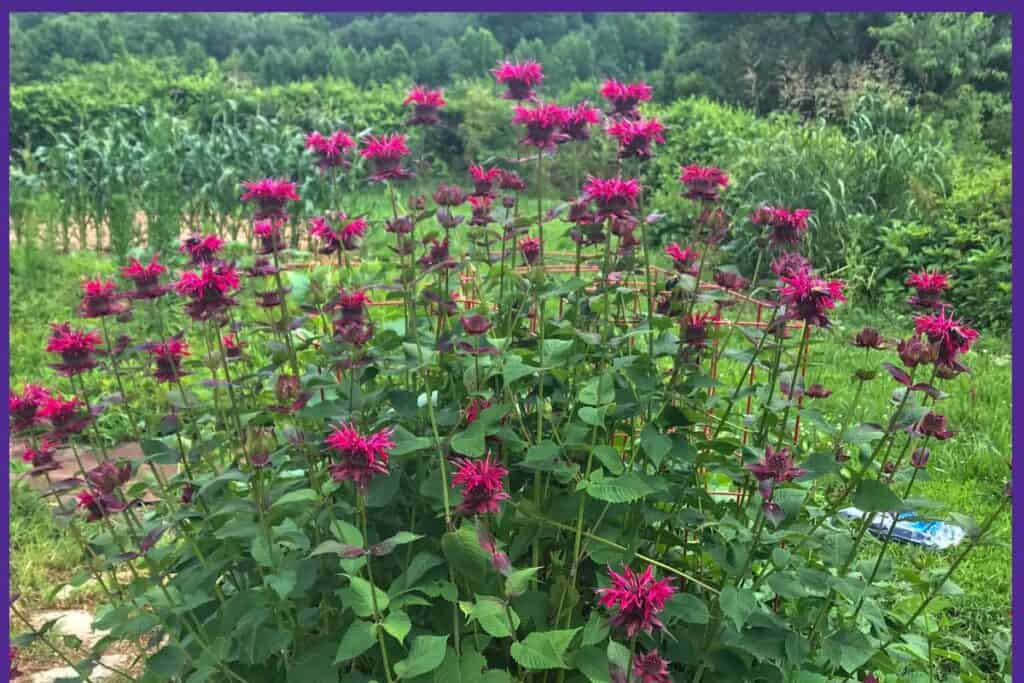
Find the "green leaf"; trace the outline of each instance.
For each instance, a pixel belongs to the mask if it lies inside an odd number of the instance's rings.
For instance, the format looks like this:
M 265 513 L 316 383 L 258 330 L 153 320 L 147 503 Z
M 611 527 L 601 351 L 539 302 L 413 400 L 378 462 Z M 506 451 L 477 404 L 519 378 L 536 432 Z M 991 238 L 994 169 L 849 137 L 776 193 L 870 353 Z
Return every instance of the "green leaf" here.
M 512 644 L 511 649 L 512 656 L 518 664 L 529 670 L 542 670 L 558 668 L 571 668 L 565 658 L 566 651 L 575 635 L 580 629 L 576 628 L 569 630 L 560 630 L 530 633 L 524 640 Z
M 431 447 L 433 443 L 430 438 L 416 436 L 399 426 L 395 428 L 392 436 L 395 446 L 389 451 L 391 456 L 398 456 L 420 450 L 423 450 Z
M 598 500 L 613 503 L 626 503 L 638 500 L 655 491 L 640 475 L 631 472 L 612 479 L 605 479 L 600 476 L 600 472 L 594 472 L 589 481 L 585 482 L 585 489 L 590 496 Z
M 414 639 L 408 657 L 395 664 L 395 671 L 401 678 L 408 679 L 428 673 L 439 667 L 445 658 L 448 635 L 442 636 L 419 636 Z
M 339 543 L 335 541 L 325 541 L 320 544 L 310 553 L 309 557 L 327 554 L 335 554 L 345 558 L 353 558 L 362 556 L 365 552 L 361 546 Z
M 708 624 L 710 615 L 706 604 L 696 596 L 689 593 L 678 593 L 665 604 L 665 619 L 677 619 L 689 624 Z
M 514 571 L 508 575 L 505 585 L 505 591 L 506 597 L 510 598 L 517 597 L 525 592 L 534 576 L 540 568 L 538 567 L 533 567 Z
M 875 479 L 866 478 L 861 480 L 852 499 L 855 506 L 866 512 L 894 512 L 903 508 L 904 504 L 902 500 L 885 485 Z
M 475 532 L 469 525 L 461 526 L 456 532 L 447 532 L 442 539 L 442 550 L 447 560 L 458 573 L 470 579 L 474 579 L 487 575 L 490 564 L 490 556 L 480 545 Z
M 392 609 L 382 623 L 383 630 L 402 643 L 411 629 L 411 620 L 404 610 Z
M 475 421 L 469 428 L 456 434 L 451 441 L 451 445 L 452 449 L 461 454 L 476 457 L 480 457 L 484 455 L 485 449 L 485 441 L 486 431 L 483 424 Z
M 176 645 L 167 645 L 147 660 L 147 670 L 159 676 L 161 680 L 169 680 L 178 676 L 181 672 L 185 663 L 185 651 L 180 647 Z
M 334 660 L 336 664 L 345 662 L 361 655 L 373 646 L 376 642 L 376 625 L 372 622 L 357 619 L 346 631 L 341 640 Z
M 757 602 L 754 593 L 749 590 L 739 590 L 732 586 L 725 586 L 719 596 L 720 605 L 724 614 L 732 620 L 737 631 L 741 631 L 748 618 L 757 608 Z
M 501 638 L 510 637 L 513 633 L 513 629 L 518 629 L 520 622 L 519 618 L 510 607 L 507 615 L 505 608 L 505 603 L 496 597 L 488 596 L 478 596 L 476 603 L 462 602 L 460 606 L 470 621 L 477 621 L 486 633 L 494 637 Z M 510 615 L 512 620 L 511 627 L 509 621 Z
M 641 444 L 645 452 L 655 467 L 659 467 L 672 447 L 672 441 L 668 436 L 661 434 L 655 426 L 651 424 L 647 424 L 641 432 Z
M 619 475 L 623 473 L 624 467 L 620 454 L 614 447 L 606 445 L 601 445 L 593 447 L 593 454 L 605 468 L 615 475 Z
M 595 645 L 601 642 L 608 636 L 610 629 L 607 620 L 596 611 L 592 611 L 583 631 L 581 645 L 586 646 Z
M 356 576 L 348 575 L 350 582 L 349 591 L 353 599 L 350 605 L 358 616 L 366 618 L 373 614 L 373 598 L 376 597 L 377 608 L 382 612 L 386 609 L 390 601 L 389 596 L 383 591 L 373 586 L 366 580 Z
M 317 499 L 317 494 L 313 489 L 307 488 L 302 488 L 288 493 L 278 499 L 272 504 L 271 508 L 276 508 L 290 505 L 315 502 Z
M 524 364 L 518 356 L 511 355 L 507 360 L 503 368 L 503 379 L 505 385 L 509 385 L 521 378 L 538 373 L 538 368 Z
M 573 661 L 574 666 L 592 683 L 611 683 L 609 661 L 605 653 L 597 647 L 587 646 L 576 652 Z
M 609 404 L 613 402 L 615 398 L 615 385 L 613 375 L 606 373 L 593 378 L 582 387 L 578 394 L 579 401 L 585 405 L 598 406 Z
M 382 556 L 387 555 L 394 551 L 398 546 L 408 544 L 422 538 L 424 536 L 407 531 L 400 531 L 394 535 L 374 545 L 370 548 L 371 552 L 374 556 Z
M 283 569 L 277 574 L 273 574 L 265 576 L 265 583 L 273 589 L 282 600 L 286 599 L 291 592 L 295 589 L 297 579 L 297 575 L 295 569 Z

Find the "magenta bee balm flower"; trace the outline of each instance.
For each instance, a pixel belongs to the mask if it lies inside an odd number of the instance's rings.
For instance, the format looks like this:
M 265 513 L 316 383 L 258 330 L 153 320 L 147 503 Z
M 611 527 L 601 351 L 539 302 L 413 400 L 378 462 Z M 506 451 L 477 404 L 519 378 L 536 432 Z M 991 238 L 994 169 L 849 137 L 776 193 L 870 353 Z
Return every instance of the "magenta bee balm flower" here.
M 457 508 L 458 512 L 467 516 L 476 516 L 489 513 L 498 513 L 500 502 L 511 497 L 504 491 L 503 478 L 509 473 L 501 464 L 492 462 L 489 456 L 483 460 L 457 459 L 456 464 L 459 468 L 453 478 L 453 485 L 462 487 L 463 502 Z
M 55 450 L 58 444 L 45 437 L 40 440 L 38 447 L 26 447 L 22 455 L 22 460 L 32 466 L 29 475 L 35 477 L 40 476 L 47 472 L 55 470 L 60 468 L 60 464 L 55 460 Z
M 137 299 L 153 299 L 162 296 L 167 292 L 168 288 L 160 285 L 159 280 L 161 275 L 167 270 L 158 260 L 159 253 L 154 255 L 148 264 L 142 264 L 137 258 L 131 258 L 129 264 L 121 269 L 122 276 L 134 282 L 135 291 L 125 295 Z
M 539 238 L 533 237 L 523 238 L 519 243 L 520 250 L 524 261 L 527 265 L 534 265 L 539 259 L 541 248 L 541 243 Z
M 84 404 L 76 398 L 66 400 L 59 396 L 50 396 L 37 415 L 49 422 L 52 428 L 51 436 L 53 441 L 61 441 L 69 435 L 80 433 L 92 422 L 91 415 L 79 409 L 84 408 Z
M 220 263 L 216 265 L 206 263 L 200 272 L 185 272 L 174 286 L 179 295 L 191 298 L 190 302 L 185 305 L 186 311 L 194 320 L 206 320 L 213 316 L 221 313 L 229 307 L 238 303 L 229 294 L 240 287 L 240 281 L 234 265 L 229 263 Z
M 958 360 L 958 355 L 968 352 L 971 346 L 976 342 L 980 335 L 976 330 L 965 325 L 962 320 L 946 315 L 945 309 L 941 309 L 938 314 L 918 316 L 914 318 L 916 333 L 927 337 L 930 342 L 937 347 L 937 358 L 935 362 L 939 365 L 959 369 L 963 367 Z
M 218 254 L 224 245 L 224 241 L 219 237 L 213 234 L 204 236 L 196 234 L 193 234 L 183 240 L 179 250 L 182 253 L 187 253 L 190 257 L 193 265 L 201 265 L 215 260 Z
M 45 348 L 47 352 L 60 354 L 61 358 L 61 363 L 50 365 L 61 374 L 70 377 L 77 375 L 92 369 L 98 365 L 94 353 L 101 340 L 99 333 L 94 331 L 73 330 L 68 322 L 61 324 L 51 324 L 52 333 Z
M 677 272 L 696 275 L 697 266 L 700 254 L 689 247 L 681 248 L 675 241 L 665 248 L 665 252 L 673 261 L 673 266 Z
M 618 156 L 623 159 L 634 158 L 647 161 L 651 156 L 651 145 L 656 142 L 662 144 L 666 141 L 663 135 L 664 127 L 657 119 L 644 119 L 639 117 L 635 119 L 620 118 L 615 120 L 607 129 L 606 133 L 618 141 Z
M 600 606 L 616 610 L 610 621 L 611 626 L 624 628 L 627 638 L 633 639 L 641 630 L 650 635 L 655 627 L 664 631 L 664 624 L 656 617 L 664 608 L 666 602 L 676 591 L 670 578 L 659 580 L 654 579 L 652 566 L 648 566 L 642 574 L 635 574 L 630 567 L 625 566 L 622 574 L 615 573 L 609 566 L 608 573 L 612 581 L 612 587 L 597 590 Z
M 52 395 L 48 390 L 38 385 L 26 384 L 21 394 L 17 394 L 13 391 L 9 391 L 9 414 L 12 433 L 26 431 L 40 422 L 39 411 Z
M 364 158 L 373 162 L 374 166 L 374 172 L 370 178 L 370 182 L 382 182 L 386 180 L 404 180 L 414 177 L 413 172 L 401 166 L 402 158 L 411 153 L 407 145 L 407 136 L 403 134 L 386 134 L 379 136 L 368 136 L 361 154 Z
M 87 490 L 83 490 L 77 494 L 76 499 L 77 507 L 87 512 L 87 521 L 92 522 L 97 521 L 112 514 L 124 510 L 127 506 L 123 503 L 115 496 L 108 494 L 100 494 Z
M 516 192 L 524 191 L 528 188 L 525 182 L 517 172 L 502 170 L 499 186 L 500 189 Z
M 792 252 L 784 252 L 771 261 L 770 268 L 772 272 L 781 277 L 792 277 L 802 272 L 809 272 L 811 269 L 811 264 L 807 259 L 798 253 Z
M 568 110 L 556 104 L 538 104 L 532 108 L 520 106 L 515 107 L 512 123 L 526 126 L 526 136 L 521 140 L 521 144 L 533 146 L 543 150 L 553 150 L 561 140 L 567 139 L 566 135 L 558 131 L 567 124 L 569 119 Z
M 154 358 L 156 368 L 153 376 L 158 382 L 165 383 L 175 382 L 185 374 L 180 367 L 180 363 L 185 357 L 190 355 L 187 342 L 177 338 L 172 338 L 165 342 L 152 344 L 147 350 Z
M 421 85 L 416 85 L 402 102 L 403 106 L 414 105 L 413 115 L 406 121 L 406 125 L 419 125 L 432 126 L 440 124 L 439 109 L 445 107 L 447 103 L 443 96 L 443 90 L 431 90 Z
M 912 306 L 922 308 L 939 308 L 944 305 L 941 297 L 944 291 L 949 289 L 949 276 L 943 272 L 925 270 L 920 272 L 911 273 L 904 284 L 915 288 L 916 294 L 911 296 L 907 302 Z
M 590 135 L 589 127 L 598 124 L 600 120 L 600 111 L 585 100 L 567 109 L 567 120 L 562 130 L 567 136 L 566 141 L 585 141 L 589 139 Z
M 493 221 L 491 214 L 492 197 L 488 195 L 472 195 L 469 199 L 472 211 L 472 216 L 470 221 L 470 225 L 485 226 Z
M 361 435 L 351 424 L 343 424 L 333 430 L 326 440 L 327 447 L 333 450 L 338 461 L 328 466 L 334 481 L 353 481 L 362 494 L 366 494 L 370 481 L 377 475 L 388 475 L 389 452 L 395 445 L 391 439 L 392 429 L 381 430 L 368 436 Z
M 261 219 L 285 216 L 284 209 L 287 202 L 301 200 L 296 191 L 296 183 L 284 179 L 270 178 L 265 178 L 260 180 L 243 182 L 242 184 L 245 189 L 240 201 L 247 202 L 254 199 L 258 207 L 254 218 Z
M 433 195 L 433 200 L 438 206 L 449 207 L 462 205 L 466 200 L 466 196 L 459 186 L 441 183 Z
M 473 194 L 478 196 L 491 195 L 495 184 L 501 180 L 503 173 L 501 169 L 496 167 L 488 169 L 478 165 L 470 165 L 469 170 L 474 182 L 475 189 Z
M 696 165 L 682 166 L 679 180 L 686 188 L 685 196 L 690 199 L 704 201 L 718 201 L 720 189 L 725 189 L 729 184 L 729 176 L 716 166 L 703 167 Z
M 311 150 L 317 158 L 316 164 L 322 173 L 331 168 L 339 167 L 346 168 L 351 164 L 346 156 L 347 151 L 355 147 L 356 143 L 345 131 L 339 130 L 326 137 L 317 130 L 307 135 L 304 148 Z
M 254 223 L 253 230 L 254 235 L 260 240 L 260 246 L 257 252 L 262 255 L 270 254 L 275 252 L 282 251 L 286 246 L 282 232 L 283 222 L 280 218 L 275 217 L 270 219 L 259 220 Z
M 845 301 L 842 291 L 843 283 L 837 280 L 827 281 L 804 271 L 789 277 L 784 276 L 780 278 L 783 284 L 779 289 L 780 299 L 787 307 L 788 317 L 803 320 L 807 324 L 819 326 L 825 328 L 831 326 L 825 311 L 835 308 L 836 302 Z
M 660 657 L 656 649 L 643 654 L 636 654 L 633 659 L 633 675 L 632 680 L 638 683 L 672 683 L 668 669 L 668 661 Z
M 584 196 L 594 201 L 598 209 L 596 219 L 600 221 L 610 217 L 625 217 L 629 215 L 630 210 L 636 208 L 637 200 L 641 190 L 639 180 L 635 179 L 624 180 L 620 177 L 603 179 L 588 175 L 587 181 L 583 188 Z
M 115 282 L 96 279 L 83 281 L 82 288 L 83 296 L 78 309 L 79 315 L 84 318 L 95 318 L 121 314 L 127 310 L 126 304 L 119 300 L 124 296 L 117 292 L 117 286 Z
M 759 482 L 770 480 L 776 483 L 782 483 L 791 481 L 805 474 L 806 469 L 795 467 L 789 449 L 785 448 L 775 449 L 767 445 L 764 456 L 760 462 L 745 465 L 745 469 L 751 472 Z
M 523 100 L 532 100 L 536 97 L 532 88 L 542 82 L 544 77 L 541 65 L 532 59 L 522 63 L 505 61 L 498 64 L 491 72 L 495 77 L 498 83 L 507 86 L 507 91 L 503 95 L 504 99 Z
M 643 82 L 631 83 L 622 83 L 613 79 L 608 79 L 601 85 L 600 94 L 613 105 L 609 115 L 630 118 L 634 118 L 638 116 L 636 109 L 637 105 L 641 102 L 650 100 L 652 95 L 652 87 Z
M 813 212 L 807 209 L 797 209 L 791 210 L 768 206 L 764 206 L 755 210 L 750 217 L 750 221 L 756 225 L 766 225 L 770 230 L 768 238 L 772 245 L 790 244 L 794 245 L 799 243 L 803 235 L 808 229 L 807 219 Z

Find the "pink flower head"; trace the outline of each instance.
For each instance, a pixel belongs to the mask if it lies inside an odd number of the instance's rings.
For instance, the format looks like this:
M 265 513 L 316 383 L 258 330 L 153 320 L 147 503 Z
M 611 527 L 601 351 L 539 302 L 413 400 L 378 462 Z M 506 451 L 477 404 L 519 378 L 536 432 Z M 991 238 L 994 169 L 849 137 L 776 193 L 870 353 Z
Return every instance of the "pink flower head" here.
M 339 462 L 333 463 L 329 466 L 332 477 L 335 481 L 353 481 L 362 494 L 366 494 L 370 482 L 375 475 L 388 475 L 389 452 L 395 445 L 391 438 L 393 430 L 389 429 L 382 430 L 367 436 L 361 435 L 352 424 L 345 423 L 335 428 L 326 440 L 327 446 L 335 452 Z
M 539 238 L 533 237 L 526 237 L 518 243 L 525 263 L 532 266 L 538 261 L 541 250 L 541 242 Z
M 681 321 L 682 335 L 682 342 L 688 346 L 695 349 L 701 349 L 707 347 L 707 339 L 708 325 L 720 322 L 719 316 L 711 313 L 703 312 L 705 313 L 694 313 L 685 318 Z
M 491 322 L 485 316 L 478 314 L 467 316 L 462 316 L 460 322 L 466 334 L 476 336 L 486 334 L 491 327 Z
M 158 261 L 159 254 L 154 254 L 148 264 L 142 264 L 137 258 L 131 258 L 129 264 L 121 269 L 122 276 L 133 281 L 135 285 L 135 291 L 126 295 L 132 298 L 139 299 L 153 299 L 164 295 L 169 290 L 159 284 L 159 277 L 166 271 L 166 267 Z
M 946 416 L 933 412 L 929 412 L 917 423 L 915 431 L 920 435 L 926 436 L 940 440 L 945 440 L 953 436 L 954 432 L 949 431 L 947 427 L 947 420 Z
M 355 141 L 344 130 L 338 130 L 327 137 L 323 136 L 318 130 L 306 135 L 305 148 L 313 151 L 317 158 L 316 164 L 322 172 L 335 167 L 346 168 L 350 165 L 345 153 L 356 146 Z
M 279 216 L 275 216 L 270 218 L 255 221 L 253 227 L 253 233 L 260 241 L 260 245 L 257 253 L 264 255 L 284 250 L 286 246 L 282 230 L 284 225 L 283 219 Z
M 696 201 L 718 201 L 720 189 L 725 189 L 729 184 L 729 176 L 719 168 L 715 166 L 703 167 L 695 164 L 681 167 L 679 180 L 686 188 L 685 196 Z
M 414 177 L 413 172 L 401 166 L 401 158 L 411 153 L 407 145 L 407 136 L 403 134 L 385 134 L 380 136 L 367 136 L 361 155 L 374 163 L 374 173 L 370 178 L 370 182 L 381 182 L 387 180 L 402 180 Z
M 23 461 L 31 465 L 32 469 L 29 474 L 34 477 L 42 475 L 47 472 L 55 470 L 60 468 L 60 464 L 55 460 L 55 450 L 59 444 L 44 436 L 40 441 L 37 447 L 27 447 L 22 454 Z
M 258 207 L 255 215 L 257 219 L 284 216 L 284 207 L 288 201 L 299 201 L 300 197 L 296 191 L 296 183 L 280 178 L 266 178 L 254 181 L 247 181 L 242 183 L 245 190 L 241 197 L 241 201 L 256 200 Z
M 936 314 L 918 316 L 914 318 L 916 334 L 925 336 L 937 349 L 936 365 L 950 368 L 963 369 L 957 358 L 959 354 L 967 353 L 980 336 L 978 331 L 965 325 L 962 320 L 946 315 L 944 307 Z
M 352 293 L 342 287 L 339 291 L 338 297 L 335 302 L 334 308 L 341 311 L 343 319 L 347 321 L 362 321 L 365 316 L 365 307 L 370 301 L 369 297 L 364 289 L 353 290 Z
M 414 104 L 413 115 L 405 123 L 409 125 L 425 125 L 429 126 L 438 125 L 440 121 L 438 109 L 447 105 L 442 90 L 431 90 L 421 85 L 416 85 L 402 102 L 403 106 Z
M 802 236 L 808 229 L 807 219 L 813 213 L 808 209 L 798 209 L 790 210 L 783 208 L 764 206 L 755 210 L 750 217 L 750 221 L 756 225 L 766 225 L 770 228 L 769 240 L 773 245 L 792 244 L 798 244 Z
M 558 131 L 568 124 L 569 114 L 567 109 L 556 104 L 538 104 L 532 108 L 521 106 L 515 107 L 512 123 L 526 126 L 526 134 L 520 142 L 523 144 L 537 147 L 543 150 L 553 150 L 558 142 L 568 137 Z
M 221 313 L 229 307 L 238 303 L 228 294 L 240 287 L 240 280 L 234 265 L 222 262 L 217 264 L 205 263 L 200 272 L 185 271 L 174 286 L 179 295 L 190 297 L 191 301 L 185 307 L 189 315 L 195 320 L 206 320 L 213 316 Z
M 148 351 L 154 357 L 156 368 L 153 376 L 158 382 L 165 383 L 175 382 L 185 374 L 179 366 L 183 358 L 190 355 L 187 342 L 179 338 L 173 337 L 165 342 L 150 345 Z
M 776 483 L 782 483 L 791 481 L 805 474 L 806 469 L 795 467 L 789 449 L 785 448 L 774 450 L 771 446 L 767 446 L 764 457 L 759 462 L 746 465 L 745 468 L 753 474 L 758 481 L 764 481 L 771 480 Z
M 906 285 L 916 288 L 916 294 L 907 299 L 910 305 L 921 308 L 939 308 L 943 306 L 942 293 L 949 288 L 949 276 L 945 273 L 937 271 L 924 271 L 911 273 L 906 280 Z
M 488 169 L 478 165 L 471 165 L 468 170 L 474 181 L 475 187 L 474 194 L 479 196 L 490 195 L 496 182 L 500 181 L 503 175 L 503 171 L 499 168 L 495 167 Z
M 499 84 L 504 84 L 508 90 L 503 94 L 503 98 L 517 100 L 533 100 L 535 96 L 532 87 L 542 82 L 544 77 L 541 65 L 532 59 L 522 63 L 505 61 L 498 64 L 491 72 Z
M 681 248 L 675 241 L 665 248 L 665 252 L 673 261 L 673 265 L 677 272 L 696 275 L 696 268 L 700 254 L 689 247 Z
M 130 479 L 132 471 L 131 465 L 127 463 L 117 466 L 108 460 L 101 463 L 87 473 L 86 479 L 93 490 L 104 494 L 111 494 Z
M 469 516 L 474 516 L 498 512 L 500 502 L 510 497 L 504 490 L 503 479 L 509 472 L 500 463 L 492 462 L 489 456 L 483 460 L 457 459 L 456 464 L 459 468 L 453 478 L 453 485 L 462 487 L 463 502 L 457 508 L 459 513 Z
M 41 386 L 30 384 L 25 384 L 21 394 L 9 390 L 9 414 L 12 432 L 22 432 L 36 425 L 40 420 L 38 413 L 51 395 L 49 391 Z
M 735 272 L 720 270 L 715 270 L 713 277 L 716 283 L 725 290 L 738 292 L 743 291 L 747 287 L 749 283 L 747 279 Z
M 214 234 L 204 236 L 196 234 L 193 234 L 183 240 L 181 245 L 179 251 L 183 253 L 187 253 L 190 257 L 193 265 L 201 265 L 215 260 L 216 256 L 222 248 L 224 244 L 224 240 Z
M 481 412 L 491 407 L 492 403 L 480 398 L 472 398 L 465 410 L 466 425 L 472 424 L 479 416 Z
M 115 281 L 96 278 L 84 281 L 82 285 L 83 296 L 78 309 L 79 315 L 84 318 L 94 318 L 122 314 L 128 307 L 118 299 L 123 297 L 116 291 L 117 287 Z
M 69 377 L 77 375 L 92 369 L 98 365 L 93 355 L 101 340 L 99 333 L 95 331 L 73 330 L 70 326 L 70 322 L 60 324 L 51 324 L 52 332 L 45 348 L 47 352 L 60 354 L 61 358 L 61 363 L 50 365 L 61 374 Z
M 108 516 L 109 515 L 124 510 L 127 506 L 116 497 L 110 494 L 101 494 L 88 490 L 83 490 L 76 495 L 76 503 L 78 508 L 87 511 L 87 521 L 93 522 Z
M 650 635 L 655 627 L 664 630 L 664 626 L 657 616 L 664 608 L 666 602 L 676 591 L 671 578 L 655 580 L 652 567 L 648 566 L 642 574 L 635 574 L 630 567 L 625 566 L 622 574 L 615 573 L 609 566 L 608 573 L 612 581 L 612 587 L 597 590 L 600 605 L 618 611 L 610 620 L 612 626 L 624 628 L 628 638 L 633 639 L 641 630 Z
M 455 267 L 455 263 L 450 256 L 450 251 L 449 238 L 442 239 L 444 240 L 431 239 L 429 242 L 429 247 L 426 254 L 417 261 L 425 270 L 437 267 L 444 269 L 449 269 Z
M 472 209 L 472 216 L 470 221 L 470 225 L 485 226 L 492 222 L 491 209 L 493 198 L 489 195 L 474 195 L 469 197 L 469 201 Z
M 644 654 L 636 654 L 633 659 L 633 675 L 632 679 L 638 683 L 672 683 L 668 669 L 668 661 L 660 657 L 657 650 L 652 650 Z
M 609 115 L 630 118 L 638 116 L 636 106 L 643 101 L 650 101 L 652 94 L 652 87 L 642 82 L 625 84 L 613 79 L 608 79 L 601 85 L 600 94 L 613 105 Z
M 59 441 L 69 435 L 79 433 L 85 429 L 91 422 L 91 416 L 79 409 L 85 405 L 76 398 L 66 400 L 59 396 L 54 395 L 49 398 L 39 411 L 38 416 L 48 421 L 52 428 L 52 436 L 54 441 Z
M 433 194 L 433 200 L 438 206 L 445 207 L 449 207 L 462 205 L 466 200 L 466 195 L 459 186 L 440 183 L 437 189 Z
M 567 119 L 563 129 L 568 141 L 587 141 L 590 136 L 589 126 L 598 124 L 600 120 L 600 110 L 590 105 L 588 101 L 585 100 L 577 104 L 567 108 Z
M 779 289 L 780 299 L 789 308 L 788 317 L 802 320 L 807 324 L 828 328 L 830 324 L 825 311 L 835 308 L 836 302 L 846 301 L 842 291 L 843 283 L 837 280 L 824 280 L 806 271 L 790 276 L 784 276 L 780 278 L 783 284 Z
M 651 143 L 664 143 L 665 139 L 663 135 L 664 127 L 657 119 L 641 119 L 618 118 L 607 128 L 606 133 L 618 141 L 618 154 L 621 159 L 632 158 L 644 160 L 651 158 Z
M 598 211 L 596 219 L 600 221 L 610 217 L 624 217 L 629 215 L 629 211 L 636 208 L 636 202 L 641 190 L 640 182 L 636 179 L 625 180 L 620 177 L 603 179 L 589 175 L 583 189 L 584 196 L 594 201 L 597 205 Z
M 500 189 L 514 191 L 514 192 L 525 191 L 527 188 L 525 181 L 521 178 L 517 172 L 502 170 L 499 186 Z
M 244 343 L 238 340 L 236 335 L 233 331 L 231 334 L 223 335 L 221 341 L 224 347 L 226 357 L 230 360 L 234 360 L 242 357 Z
M 800 273 L 811 272 L 811 264 L 807 259 L 798 253 L 792 252 L 783 252 L 772 261 L 770 267 L 772 272 L 781 277 L 793 277 Z

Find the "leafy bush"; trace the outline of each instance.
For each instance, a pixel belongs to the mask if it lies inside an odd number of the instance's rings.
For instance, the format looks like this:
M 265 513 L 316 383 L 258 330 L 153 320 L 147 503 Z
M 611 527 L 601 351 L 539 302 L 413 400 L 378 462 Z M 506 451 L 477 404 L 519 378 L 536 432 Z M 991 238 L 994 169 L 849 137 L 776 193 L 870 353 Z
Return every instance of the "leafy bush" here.
M 388 200 L 368 217 L 326 215 L 316 229 L 316 247 L 331 256 L 317 268 L 285 239 L 289 208 L 304 208 L 295 182 L 271 178 L 242 184 L 251 227 L 227 247 L 215 236 L 183 242 L 174 283 L 151 261 L 121 273 L 132 286 L 113 293 L 102 277 L 85 283 L 78 315 L 99 321 L 101 334 L 56 324 L 47 345 L 65 392 L 24 387 L 11 392 L 12 428 L 30 441 L 32 475 L 44 478 L 89 549 L 75 583 L 96 582 L 108 596 L 97 622 L 112 633 L 90 656 L 117 640 L 146 658 L 146 680 L 325 681 L 540 680 L 554 670 L 565 681 L 671 680 L 818 681 L 883 674 L 898 680 L 926 676 L 936 662 L 965 676 L 981 676 L 968 652 L 933 652 L 954 571 L 985 537 L 1009 502 L 1001 489 L 983 493 L 994 505 L 949 560 L 923 574 L 893 567 L 891 533 L 867 534 L 873 514 L 901 512 L 952 434 L 941 410 L 944 383 L 959 374 L 978 333 L 941 312 L 925 309 L 895 358 L 877 330 L 859 333 L 864 365 L 846 385 L 823 388 L 806 366 L 813 341 L 843 298 L 843 285 L 807 266 L 747 284 L 734 274 L 745 253 L 719 249 L 718 207 L 737 222 L 754 206 L 753 195 L 785 205 L 833 196 L 827 175 L 806 191 L 802 174 L 836 165 L 861 172 L 880 159 L 923 174 L 928 164 L 882 133 L 890 148 L 871 153 L 866 139 L 846 144 L 851 160 L 834 153 L 841 134 L 825 127 L 796 128 L 778 119 L 760 123 L 776 136 L 759 158 L 777 181 L 740 157 L 746 114 L 692 101 L 666 113 L 671 123 L 703 134 L 683 158 L 738 157 L 729 188 L 716 169 L 703 168 L 685 182 L 689 206 L 678 206 L 662 161 L 651 172 L 664 183 L 649 190 L 601 169 L 642 170 L 643 160 L 602 158 L 574 210 L 543 202 L 555 175 L 577 193 L 561 168 L 530 148 L 520 153 L 536 170 L 529 193 L 499 190 L 477 178 L 468 222 L 462 192 L 437 193 L 436 204 L 398 191 L 410 153 L 403 138 L 368 139 L 348 182 L 384 181 Z M 274 171 L 330 198 L 356 203 L 298 151 L 287 133 L 276 149 L 245 148 L 263 164 L 283 157 L 294 165 Z M 800 247 L 805 228 L 799 214 L 777 213 L 785 222 L 750 238 L 767 258 Z M 901 182 L 894 169 L 875 169 L 847 192 L 848 201 L 867 210 L 869 188 L 880 193 L 874 208 L 912 201 L 884 184 Z M 53 446 L 98 448 L 101 464 L 62 482 L 50 479 Z M 115 463 L 106 455 L 101 424 L 118 419 L 142 446 L 142 461 Z M 168 116 L 145 124 L 157 157 L 193 133 Z M 663 220 L 696 251 L 652 256 L 647 232 Z M 837 205 L 821 211 L 810 256 L 825 263 L 828 224 L 851 214 Z M 156 162 L 167 174 L 150 194 L 160 200 L 191 172 L 183 160 Z M 858 415 L 863 391 L 893 393 L 882 414 Z M 555 129 L 540 122 L 528 131 L 538 149 L 551 148 Z M 572 221 L 578 248 L 567 255 L 553 249 Z M 833 392 L 854 396 L 847 411 L 820 407 Z M 922 308 L 945 294 L 938 285 L 917 287 Z M 30 629 L 15 642 L 54 641 L 46 626 Z M 487 108 L 471 134 L 490 145 Z M 870 514 L 851 521 L 837 513 L 852 504 Z

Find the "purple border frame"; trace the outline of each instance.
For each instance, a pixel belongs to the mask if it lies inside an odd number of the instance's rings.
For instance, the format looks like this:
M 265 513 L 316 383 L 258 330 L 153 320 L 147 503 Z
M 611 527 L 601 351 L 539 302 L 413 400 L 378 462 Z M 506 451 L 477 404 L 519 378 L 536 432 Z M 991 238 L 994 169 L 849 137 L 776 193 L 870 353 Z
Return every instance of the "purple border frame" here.
M 209 0 L 205 2 L 176 2 L 165 0 L 143 3 L 120 0 L 44 0 L 40 2 L 12 0 L 3 16 L 3 49 L 0 56 L 4 82 L 8 90 L 2 110 L 2 128 L 0 139 L 5 156 L 9 157 L 9 74 L 10 12 L 44 11 L 61 12 L 148 12 L 219 11 L 258 12 L 277 11 L 300 12 L 380 12 L 384 11 L 453 12 L 488 12 L 479 0 L 450 0 L 446 2 L 403 0 L 359 0 L 342 4 L 316 0 L 293 0 L 286 9 L 281 3 L 264 0 Z M 828 7 L 828 13 L 862 11 L 955 12 L 978 11 L 1012 14 L 1013 114 L 1013 142 L 1020 142 L 1024 133 L 1024 113 L 1020 110 L 1024 97 L 1024 5 L 1006 0 L 940 0 L 899 0 L 887 3 L 876 0 L 834 0 Z M 631 0 L 627 11 L 623 4 L 602 0 L 563 0 L 553 3 L 548 0 L 518 0 L 516 12 L 598 12 L 709 12 L 706 3 L 665 0 Z M 1017 617 L 1024 614 L 1024 575 L 1020 571 L 1024 556 L 1019 551 L 1024 543 L 1024 477 L 1017 477 L 1013 482 L 1012 535 L 1013 593 L 1011 615 L 1014 636 L 1024 631 Z M 1015 304 L 1011 331 L 1012 363 L 1013 449 L 1024 448 L 1024 350 L 1024 316 Z M 1012 282 L 1015 293 L 1024 290 L 1024 269 L 1015 266 L 1024 254 L 1024 191 L 1024 165 L 1015 160 L 1013 167 L 1013 219 Z M 710 12 L 821 12 L 821 5 L 807 0 L 770 0 L 761 3 L 739 0 L 722 0 Z M 3 506 L 3 565 L 0 569 L 1 591 L 9 603 L 9 467 L 3 467 L 0 501 Z M 3 284 L 7 293 L 2 303 L 4 315 L 0 345 L 4 356 L 9 358 L 9 244 L 7 240 L 2 247 Z M 4 181 L 0 194 L 5 214 L 9 216 L 9 165 L 3 164 Z M 1024 671 L 1024 653 L 1013 651 L 1013 671 Z M 9 363 L 4 363 L 2 371 L 3 386 L 9 383 Z M 0 655 L 10 647 L 10 633 L 4 633 Z M 9 436 L 7 415 L 1 423 L 5 441 Z

